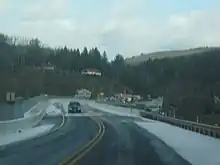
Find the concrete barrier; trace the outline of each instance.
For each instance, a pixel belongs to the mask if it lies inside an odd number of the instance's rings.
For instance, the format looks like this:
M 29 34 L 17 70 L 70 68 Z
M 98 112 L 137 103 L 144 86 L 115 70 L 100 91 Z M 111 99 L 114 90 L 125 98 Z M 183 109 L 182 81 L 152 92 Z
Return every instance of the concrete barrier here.
M 19 131 L 23 131 L 21 130 L 31 128 L 37 125 L 43 118 L 46 113 L 46 108 L 48 107 L 49 103 L 47 102 L 43 102 L 38 104 L 37 104 L 33 107 L 29 111 L 24 114 L 24 118 L 16 119 L 12 120 L 2 121 L 0 123 L 0 137 L 1 135 L 1 134 L 5 134 L 14 132 Z

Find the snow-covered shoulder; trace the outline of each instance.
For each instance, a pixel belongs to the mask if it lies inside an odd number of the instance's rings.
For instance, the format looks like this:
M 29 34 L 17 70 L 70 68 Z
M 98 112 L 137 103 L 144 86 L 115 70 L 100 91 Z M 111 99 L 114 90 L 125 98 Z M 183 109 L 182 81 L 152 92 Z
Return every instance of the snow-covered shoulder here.
M 146 122 L 142 121 L 144 122 L 136 122 L 139 126 L 144 128 L 150 132 L 151 133 L 155 135 L 160 139 L 165 142 L 168 146 L 172 147 L 175 151 L 185 159 L 189 161 L 192 165 L 220 165 L 220 140 L 208 136 L 202 135 L 191 131 L 185 130 L 165 123 L 154 121 L 156 122 Z
M 48 124 L 46 125 L 42 125 L 32 128 L 21 130 L 17 132 L 3 135 L 0 136 L 0 146 L 4 146 L 9 144 L 18 142 L 30 139 L 32 138 L 41 136 L 49 132 L 55 125 L 53 124 Z
M 51 104 L 46 110 L 47 115 L 50 116 L 60 116 L 62 113 L 60 109 Z

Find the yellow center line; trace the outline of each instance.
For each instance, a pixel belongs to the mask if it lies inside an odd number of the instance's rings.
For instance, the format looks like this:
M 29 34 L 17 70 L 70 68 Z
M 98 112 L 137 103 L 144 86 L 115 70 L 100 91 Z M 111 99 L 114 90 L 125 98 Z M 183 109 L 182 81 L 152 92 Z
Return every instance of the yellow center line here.
M 92 146 L 90 146 L 85 150 L 77 157 L 73 160 L 71 162 L 69 165 L 73 165 L 82 158 L 98 144 L 104 135 L 105 131 L 105 129 L 103 128 L 105 128 L 103 124 L 101 123 L 103 130 L 101 133 L 101 134 L 95 142 L 90 145 Z
M 100 121 L 99 122 L 95 119 L 93 118 L 91 118 L 95 121 L 99 128 L 99 130 L 96 136 L 91 140 L 83 146 L 78 150 L 71 155 L 66 158 L 57 165 L 68 165 L 73 164 L 75 163 L 88 153 L 102 138 L 103 137 L 105 132 L 105 128 L 104 124 Z M 71 160 L 72 159 L 74 160 Z

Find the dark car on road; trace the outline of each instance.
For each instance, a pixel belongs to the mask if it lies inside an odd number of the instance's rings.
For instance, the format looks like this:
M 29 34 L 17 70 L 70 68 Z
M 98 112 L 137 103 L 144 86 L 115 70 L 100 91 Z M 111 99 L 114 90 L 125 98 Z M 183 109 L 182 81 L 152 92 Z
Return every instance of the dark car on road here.
M 71 101 L 70 103 L 69 101 L 68 108 L 68 113 L 81 113 L 82 111 L 81 110 L 81 106 L 79 102 L 75 101 Z

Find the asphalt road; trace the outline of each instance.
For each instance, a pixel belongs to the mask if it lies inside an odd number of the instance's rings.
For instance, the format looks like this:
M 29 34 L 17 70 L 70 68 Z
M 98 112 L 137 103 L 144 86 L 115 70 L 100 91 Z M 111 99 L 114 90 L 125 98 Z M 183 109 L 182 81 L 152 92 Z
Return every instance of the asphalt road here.
M 109 116 L 101 117 L 104 124 L 106 128 L 106 131 L 104 136 L 100 143 L 92 149 L 92 152 L 89 152 L 86 156 L 76 163 L 78 165 L 99 164 L 100 165 L 189 165 L 189 163 L 181 157 L 174 151 L 172 149 L 162 142 L 155 136 L 144 130 L 140 128 L 135 124 L 134 125 L 133 120 L 127 117 L 123 117 L 113 116 Z
M 69 162 L 74 161 L 76 165 L 87 165 L 91 164 L 104 165 L 188 165 L 189 163 L 184 160 L 170 148 L 167 146 L 153 135 L 146 131 L 136 126 L 130 118 L 104 114 L 102 117 L 96 117 L 96 120 L 103 124 L 101 128 L 99 126 L 95 121 L 88 117 L 69 117 L 63 127 L 57 131 L 45 136 L 30 140 L 25 141 L 18 144 L 9 146 L 0 150 L 0 164 L 5 165 L 12 165 L 16 164 L 21 165 L 54 165 L 64 161 L 70 156 L 70 160 Z M 82 152 L 78 152 L 81 148 L 90 142 L 96 135 L 100 135 L 93 141 L 92 145 L 86 148 Z M 79 153 L 76 155 L 74 157 L 74 153 Z
M 47 135 L 34 139 L 25 141 L 18 144 L 13 145 L 0 149 L 0 165 L 16 165 L 14 164 L 21 165 L 52 165 L 57 164 L 63 159 L 77 150 L 81 146 L 90 140 L 94 137 L 98 130 L 96 123 L 92 120 L 88 118 L 72 118 L 67 120 L 63 127 L 57 131 Z

